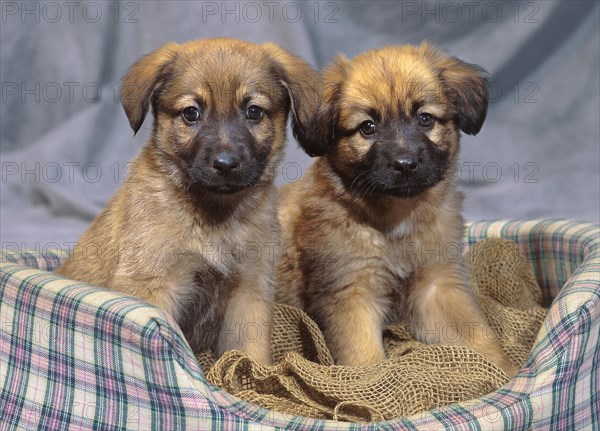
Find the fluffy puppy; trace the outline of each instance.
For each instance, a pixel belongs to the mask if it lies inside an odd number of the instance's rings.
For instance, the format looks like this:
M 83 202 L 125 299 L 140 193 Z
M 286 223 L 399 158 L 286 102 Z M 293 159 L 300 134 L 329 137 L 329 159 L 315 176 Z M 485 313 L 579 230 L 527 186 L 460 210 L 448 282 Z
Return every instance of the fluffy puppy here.
M 277 253 L 281 233 L 277 215 L 278 198 L 272 174 L 282 158 L 287 118 L 291 109 L 294 132 L 302 136 L 302 126 L 317 108 L 319 97 L 318 75 L 303 61 L 273 44 L 258 45 L 228 38 L 218 38 L 178 44 L 169 43 L 137 61 L 124 76 L 121 93 L 123 106 L 134 132 L 139 130 L 151 105 L 154 121 L 151 138 L 133 164 L 133 168 L 123 185 L 81 238 L 72 256 L 56 271 L 64 276 L 107 287 L 144 299 L 171 313 L 179 324 L 195 353 L 210 347 L 218 354 L 230 349 L 241 349 L 264 363 L 271 362 L 270 331 Z
M 312 136 L 304 136 L 300 143 L 310 155 L 321 155 L 301 180 L 282 188 L 280 216 L 286 250 L 278 268 L 279 284 L 277 300 L 304 308 L 321 328 L 337 363 L 354 366 L 366 366 L 385 359 L 382 332 L 386 325 L 401 320 L 409 322 L 415 336 L 423 342 L 465 345 L 484 355 L 510 375 L 513 371 L 468 284 L 461 256 L 464 224 L 461 215 L 462 197 L 454 182 L 458 157 L 460 131 L 472 135 L 479 132 L 486 115 L 488 101 L 487 82 L 482 69 L 446 55 L 427 44 L 416 46 L 388 47 L 363 53 L 351 61 L 341 55 L 323 72 L 324 92 L 319 109 L 312 121 Z

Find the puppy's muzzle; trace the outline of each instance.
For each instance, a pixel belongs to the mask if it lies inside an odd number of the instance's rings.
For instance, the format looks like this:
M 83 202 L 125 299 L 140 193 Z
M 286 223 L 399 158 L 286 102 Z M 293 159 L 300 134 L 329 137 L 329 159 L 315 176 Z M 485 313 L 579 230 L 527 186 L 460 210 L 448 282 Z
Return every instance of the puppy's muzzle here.
M 222 175 L 226 175 L 234 171 L 239 168 L 240 164 L 238 157 L 234 154 L 230 152 L 225 151 L 221 151 L 213 158 L 212 163 L 212 167 L 217 173 Z
M 376 153 L 373 174 L 375 181 L 380 185 L 380 189 L 386 193 L 400 197 L 413 197 L 439 182 L 443 177 L 443 164 L 432 158 L 425 145 L 420 142 L 400 145 L 394 141 L 380 152 Z
M 218 194 L 231 194 L 252 186 L 258 181 L 262 171 L 250 153 L 244 147 L 243 143 L 232 143 L 227 145 L 218 144 L 214 145 L 207 144 L 196 156 L 189 172 L 193 185 Z
M 393 171 L 396 178 L 407 180 L 418 174 L 422 167 L 423 160 L 422 155 L 423 150 L 418 145 L 416 148 L 410 147 L 406 148 L 395 148 L 389 156 L 389 166 Z
M 418 170 L 420 165 L 420 161 L 418 157 L 414 155 L 403 155 L 396 158 L 393 162 L 393 170 L 402 175 L 410 176 L 414 174 Z

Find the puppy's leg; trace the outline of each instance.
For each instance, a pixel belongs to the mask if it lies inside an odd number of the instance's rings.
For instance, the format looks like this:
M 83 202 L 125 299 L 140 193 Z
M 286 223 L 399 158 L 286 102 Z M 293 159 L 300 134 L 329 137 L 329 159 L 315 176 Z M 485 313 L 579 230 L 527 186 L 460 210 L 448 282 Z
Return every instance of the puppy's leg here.
M 197 265 L 193 262 L 181 262 L 164 268 L 162 274 L 156 274 L 157 269 L 162 268 L 157 262 L 151 261 L 147 265 L 154 269 L 154 273 L 142 273 L 138 268 L 122 267 L 116 271 L 111 284 L 112 288 L 145 300 L 169 313 L 179 322 L 185 307 L 197 287 L 194 277 Z M 137 276 L 128 275 L 137 270 Z
M 177 318 L 178 311 L 175 303 L 169 294 L 169 291 L 164 287 L 165 283 L 164 277 L 135 277 L 116 274 L 112 281 L 112 287 L 113 289 L 144 300 L 168 312 Z
M 314 315 L 323 329 L 324 335 L 328 345 L 332 352 L 336 364 L 352 366 L 369 366 L 385 359 L 382 334 L 384 317 L 386 312 L 386 304 L 382 301 L 372 292 L 362 286 L 351 286 L 338 293 L 333 298 L 323 299 L 317 305 Z
M 217 352 L 219 356 L 226 351 L 235 349 L 245 352 L 262 364 L 268 365 L 272 363 L 271 340 L 273 309 L 273 283 L 268 274 L 260 274 L 262 276 L 243 279 L 233 291 L 227 306 L 217 346 Z
M 275 294 L 275 298 L 276 302 L 293 306 L 304 310 L 305 305 L 301 294 L 300 293 L 303 286 L 303 275 L 299 263 L 300 257 L 295 247 L 289 246 L 279 260 L 277 276 L 277 286 Z
M 459 264 L 441 263 L 427 269 L 417 281 L 409 297 L 409 303 L 415 335 L 420 341 L 430 344 L 442 344 L 465 345 L 482 354 L 506 372 L 508 376 L 512 376 L 516 371 L 503 352 L 497 335 L 493 329 L 489 326 L 473 294 L 466 283 L 463 269 Z

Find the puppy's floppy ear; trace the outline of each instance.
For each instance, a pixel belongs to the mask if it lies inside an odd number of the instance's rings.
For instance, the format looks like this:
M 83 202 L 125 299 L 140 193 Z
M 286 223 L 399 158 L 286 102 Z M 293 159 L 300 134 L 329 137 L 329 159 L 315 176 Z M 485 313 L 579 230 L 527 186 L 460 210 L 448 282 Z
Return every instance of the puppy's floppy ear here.
M 459 128 L 465 133 L 471 135 L 476 135 L 480 130 L 486 117 L 488 105 L 488 80 L 486 71 L 478 66 L 464 62 L 454 57 L 449 57 L 425 44 L 433 61 L 433 65 L 438 71 L 443 81 L 444 92 L 457 111 Z
M 160 83 L 162 73 L 167 65 L 171 63 L 176 56 L 178 44 L 173 43 L 169 43 L 156 50 L 140 59 L 131 66 L 123 78 L 121 88 L 121 101 L 131 126 L 136 134 L 141 126 L 148 111 L 152 95 Z
M 314 122 L 314 139 L 325 152 L 334 144 L 336 137 L 337 118 L 338 106 L 341 96 L 343 85 L 347 78 L 350 66 L 350 62 L 345 55 L 339 54 L 331 64 L 326 67 L 322 73 L 323 89 L 323 95 Z
M 322 94 L 322 86 L 319 74 L 315 71 L 303 60 L 273 43 L 265 43 L 263 47 L 280 70 L 282 77 L 282 85 L 286 88 L 289 95 L 292 117 L 292 128 L 294 135 L 306 153 L 312 157 L 323 154 L 325 149 L 320 146 L 320 141 L 315 139 L 314 123 Z

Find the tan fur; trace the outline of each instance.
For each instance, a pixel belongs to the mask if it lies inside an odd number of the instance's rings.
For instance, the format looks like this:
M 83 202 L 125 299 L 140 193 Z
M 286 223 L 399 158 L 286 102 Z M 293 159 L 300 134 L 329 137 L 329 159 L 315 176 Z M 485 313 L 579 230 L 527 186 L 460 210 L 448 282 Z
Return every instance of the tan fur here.
M 473 135 L 479 131 L 487 107 L 486 84 L 481 72 L 424 44 L 419 47 L 391 47 L 364 53 L 351 61 L 341 56 L 323 73 L 324 91 L 322 103 L 313 122 L 316 133 L 310 142 L 302 144 L 323 153 L 299 182 L 282 187 L 280 216 L 285 247 L 278 271 L 277 300 L 304 308 L 321 327 L 337 363 L 364 367 L 384 359 L 382 332 L 386 325 L 398 321 L 409 321 L 417 338 L 423 342 L 466 345 L 486 356 L 511 375 L 514 371 L 486 321 L 468 285 L 460 254 L 462 250 L 463 222 L 461 215 L 462 197 L 452 180 L 458 156 L 460 129 Z M 421 139 L 446 158 L 448 167 L 438 182 L 414 196 L 396 196 L 375 188 L 375 181 L 359 168 L 385 144 L 390 149 L 410 147 L 412 139 Z M 363 121 L 376 119 L 381 126 L 381 135 L 366 137 L 357 131 Z M 422 112 L 432 113 L 437 119 L 432 129 L 420 129 L 414 117 Z M 452 91 L 446 89 L 451 81 Z
M 301 128 L 300 120 L 317 107 L 319 87 L 316 83 L 318 76 L 306 63 L 273 44 L 259 45 L 224 38 L 194 41 L 180 45 L 167 44 L 135 63 L 124 77 L 122 91 L 123 106 L 136 133 L 151 105 L 155 119 L 152 137 L 133 164 L 133 169 L 121 188 L 81 238 L 71 258 L 56 271 L 68 277 L 111 288 L 146 300 L 171 313 L 180 325 L 195 352 L 211 347 L 218 355 L 229 349 L 242 349 L 263 363 L 271 363 L 270 340 L 275 267 L 278 257 L 276 245 L 280 243 L 280 228 L 277 216 L 278 197 L 273 182 L 273 172 L 282 158 L 288 112 L 293 107 L 294 128 Z M 253 142 L 255 153 L 263 155 L 257 166 L 264 168 L 255 184 L 230 194 L 215 193 L 196 185 L 189 176 L 200 147 L 218 146 L 225 150 L 246 142 Z M 260 121 L 249 125 L 242 111 L 249 104 L 260 105 L 267 113 Z M 182 109 L 198 105 L 205 117 L 192 127 L 182 119 Z

